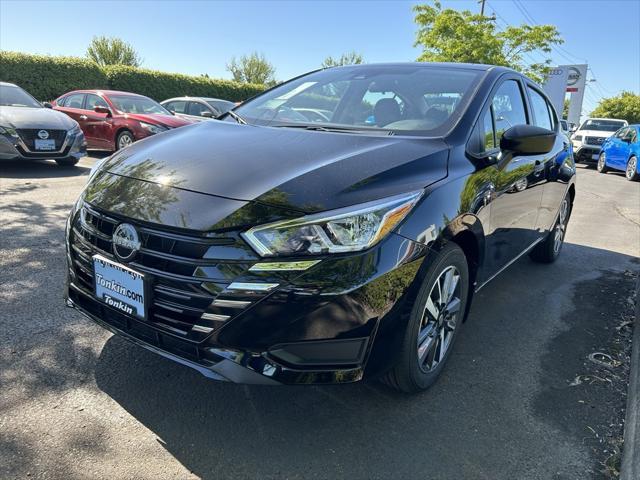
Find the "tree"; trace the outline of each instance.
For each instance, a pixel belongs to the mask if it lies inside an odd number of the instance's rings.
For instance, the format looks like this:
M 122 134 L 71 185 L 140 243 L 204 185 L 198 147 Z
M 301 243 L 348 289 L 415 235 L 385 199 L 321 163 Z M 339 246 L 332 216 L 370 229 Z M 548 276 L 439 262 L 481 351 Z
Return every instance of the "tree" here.
M 275 69 L 272 64 L 267 61 L 263 54 L 254 52 L 249 55 L 243 55 L 237 60 L 234 56 L 225 68 L 232 74 L 235 81 L 245 83 L 253 83 L 267 85 L 272 85 L 276 83 L 274 77 L 275 73 Z
M 569 114 L 570 102 L 571 101 L 567 98 L 566 97 L 563 101 L 563 106 L 562 117 L 563 119 L 567 119 Z
M 326 68 L 330 67 L 347 65 L 360 64 L 365 63 L 362 55 L 352 50 L 351 52 L 343 54 L 338 58 L 336 59 L 330 56 L 326 57 L 322 64 L 322 68 Z
M 640 95 L 634 93 L 629 91 L 623 91 L 620 95 L 613 97 L 602 99 L 591 113 L 591 117 L 610 118 L 614 118 L 627 120 L 631 124 L 640 123 Z
M 109 65 L 124 65 L 138 67 L 142 64 L 142 59 L 131 45 L 121 39 L 115 37 L 95 36 L 87 49 L 86 56 L 97 64 L 102 66 Z
M 439 1 L 435 1 L 432 5 L 416 5 L 413 9 L 415 13 L 415 21 L 418 26 L 415 45 L 424 48 L 418 61 L 430 61 L 476 63 L 506 66 L 524 73 L 534 80 L 541 82 L 552 61 L 548 56 L 552 46 L 563 42 L 555 26 L 551 25 L 534 25 L 508 26 L 503 30 L 499 30 L 493 17 L 488 17 L 465 10 L 443 9 Z M 537 63 L 530 54 L 539 53 L 545 58 Z

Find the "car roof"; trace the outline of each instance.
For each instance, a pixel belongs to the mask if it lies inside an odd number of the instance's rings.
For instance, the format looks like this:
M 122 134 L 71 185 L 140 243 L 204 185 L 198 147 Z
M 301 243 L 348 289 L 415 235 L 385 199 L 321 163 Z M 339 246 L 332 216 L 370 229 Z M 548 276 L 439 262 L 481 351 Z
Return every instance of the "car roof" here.
M 465 63 L 443 62 L 395 62 L 391 63 L 377 63 L 359 64 L 331 67 L 328 68 L 342 68 L 357 69 L 371 67 L 400 67 L 417 66 L 425 68 L 433 68 L 442 67 L 458 69 L 471 69 L 475 70 L 486 71 L 495 69 L 514 72 L 515 71 L 507 67 L 484 64 Z
M 19 89 L 18 85 L 12 83 L 6 82 L 0 82 L 0 85 L 3 86 L 7 86 L 18 87 Z
M 95 94 L 116 95 L 125 95 L 129 96 L 146 97 L 143 95 L 129 92 L 113 90 L 95 89 L 83 89 L 81 90 L 76 90 L 68 92 L 64 95 L 75 93 L 91 93 Z
M 233 103 L 228 100 L 216 98 L 208 97 L 198 97 L 184 96 L 182 97 L 177 97 L 164 100 L 160 103 L 163 103 L 171 101 L 187 101 L 191 100 L 212 101 L 220 101 Z

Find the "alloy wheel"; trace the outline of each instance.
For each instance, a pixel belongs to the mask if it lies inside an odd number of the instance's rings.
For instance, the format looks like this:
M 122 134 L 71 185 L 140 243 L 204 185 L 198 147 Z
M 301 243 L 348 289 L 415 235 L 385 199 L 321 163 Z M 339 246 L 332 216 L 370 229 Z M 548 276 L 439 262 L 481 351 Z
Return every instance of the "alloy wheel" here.
M 566 229 L 567 220 L 569 208 L 569 204 L 567 199 L 565 198 L 562 203 L 560 208 L 558 221 L 555 229 L 554 236 L 554 254 L 558 254 L 562 246 Z
M 461 300 L 460 295 L 460 274 L 456 267 L 448 266 L 441 272 L 428 295 L 418 335 L 417 344 L 418 363 L 422 371 L 429 372 L 435 369 L 443 360 L 450 346 L 460 315 Z
M 597 167 L 598 172 L 602 172 L 605 169 L 606 165 L 606 161 L 605 154 L 603 153 L 599 156 Z
M 118 141 L 118 149 L 122 149 L 132 144 L 133 140 L 131 136 L 126 134 L 125 135 L 121 135 Z
M 637 161 L 636 157 L 631 157 L 627 164 L 626 173 L 626 175 L 627 179 L 631 180 L 633 178 L 636 171 L 636 167 Z

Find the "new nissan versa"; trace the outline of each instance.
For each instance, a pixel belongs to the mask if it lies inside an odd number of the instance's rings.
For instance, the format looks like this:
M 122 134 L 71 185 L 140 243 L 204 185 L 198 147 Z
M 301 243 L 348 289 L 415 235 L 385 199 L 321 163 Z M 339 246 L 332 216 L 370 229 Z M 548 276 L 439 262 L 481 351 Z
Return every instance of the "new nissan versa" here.
M 91 174 L 90 181 L 70 213 L 67 226 L 67 302 L 98 323 L 144 347 L 196 369 L 213 379 L 268 384 L 342 383 L 380 377 L 397 389 L 411 393 L 427 388 L 441 373 L 476 291 L 525 253 L 538 262 L 553 262 L 560 253 L 575 194 L 575 167 L 568 138 L 560 130 L 558 116 L 538 85 L 510 69 L 483 65 L 416 63 L 348 66 L 315 71 L 280 85 L 228 112 L 219 122 L 201 122 L 131 146 L 105 160 Z
M 597 165 L 598 172 L 602 173 L 606 173 L 610 170 L 624 171 L 628 181 L 636 181 L 640 180 L 640 163 L 637 161 L 640 156 L 640 124 L 636 124 L 623 127 L 616 132 L 610 137 L 606 139 L 602 146 L 602 150 Z
M 102 90 L 84 90 L 70 92 L 60 97 L 53 102 L 53 108 L 65 113 L 79 123 L 86 137 L 89 149 L 112 151 L 121 149 L 140 139 L 175 128 L 191 124 L 192 121 L 174 116 L 169 111 L 153 100 L 144 96 L 125 92 Z
M 0 82 L 0 160 L 14 160 L 23 161 L 52 159 L 62 166 L 74 166 L 86 153 L 86 144 L 84 136 L 77 122 L 60 113 L 50 109 L 51 105 L 47 103 L 43 105 L 21 88 L 13 84 Z

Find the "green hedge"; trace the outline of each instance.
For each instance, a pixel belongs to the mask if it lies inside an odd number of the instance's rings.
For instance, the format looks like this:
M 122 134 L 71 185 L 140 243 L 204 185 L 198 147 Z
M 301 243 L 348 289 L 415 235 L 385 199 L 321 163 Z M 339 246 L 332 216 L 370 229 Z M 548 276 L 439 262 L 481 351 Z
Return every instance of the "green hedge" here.
M 55 99 L 62 94 L 71 90 L 87 88 L 107 88 L 108 84 L 106 75 L 99 66 L 92 62 L 80 58 L 70 57 L 56 57 L 0 51 L 0 81 L 4 81 L 17 84 L 26 90 L 39 100 L 46 101 Z
M 56 57 L 0 51 L 0 80 L 18 84 L 40 100 L 52 100 L 71 90 L 80 89 L 109 89 L 126 91 L 145 95 L 160 101 L 177 96 L 196 96 L 213 97 L 236 101 L 242 101 L 264 90 L 265 86 L 253 84 L 244 84 L 233 81 L 190 76 L 124 66 L 113 66 L 101 67 L 88 60 L 72 57 Z
M 227 80 L 213 79 L 205 77 L 198 77 L 118 65 L 105 67 L 104 71 L 107 77 L 110 89 L 126 91 L 146 95 L 159 101 L 178 96 L 191 96 L 212 97 L 236 101 L 242 101 L 264 90 L 264 86 L 252 84 L 244 84 Z

